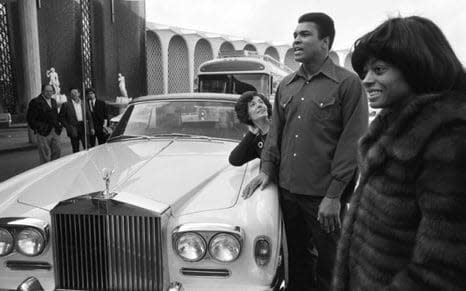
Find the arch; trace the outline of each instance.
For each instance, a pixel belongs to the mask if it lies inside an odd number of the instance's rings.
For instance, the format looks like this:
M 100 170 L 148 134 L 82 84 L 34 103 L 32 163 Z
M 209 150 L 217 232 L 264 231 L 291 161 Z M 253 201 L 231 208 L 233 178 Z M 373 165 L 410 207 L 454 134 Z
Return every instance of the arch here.
M 200 65 L 201 64 L 206 61 L 213 59 L 213 51 L 211 45 L 207 40 L 203 38 L 198 40 L 195 46 L 194 53 L 194 74 L 197 75 L 198 69 Z
M 272 46 L 271 46 L 267 47 L 267 48 L 264 53 L 266 55 L 268 55 L 278 61 L 280 61 L 280 57 L 278 52 L 276 48 Z
M 219 53 L 224 53 L 234 51 L 234 47 L 232 43 L 227 41 L 226 41 L 222 43 L 219 50 Z
M 297 70 L 299 67 L 299 63 L 297 63 L 294 59 L 294 53 L 293 48 L 289 48 L 291 49 L 288 49 L 285 55 L 285 58 L 284 62 L 286 66 L 287 66 L 293 70 Z
M 252 51 L 257 52 L 257 48 L 253 45 L 248 43 L 248 44 L 245 45 L 243 49 L 244 50 Z
M 334 51 L 330 51 L 329 54 L 330 59 L 332 60 L 334 64 L 339 65 L 340 65 L 340 62 L 338 54 Z
M 344 67 L 349 70 L 354 71 L 353 66 L 352 68 L 351 60 L 352 54 L 351 52 L 346 55 L 344 63 Z
M 213 51 L 211 45 L 207 40 L 202 38 L 198 40 L 195 46 L 194 53 L 194 84 L 194 91 L 197 91 L 197 85 L 196 83 L 199 66 L 206 61 L 213 59 Z
M 170 39 L 168 47 L 168 92 L 171 93 L 189 92 L 190 90 L 189 80 L 188 51 L 186 41 L 179 35 L 175 35 Z
M 164 94 L 163 68 L 162 48 L 160 39 L 156 33 L 151 31 L 146 31 L 146 55 L 147 77 L 147 87 L 149 95 L 154 94 Z

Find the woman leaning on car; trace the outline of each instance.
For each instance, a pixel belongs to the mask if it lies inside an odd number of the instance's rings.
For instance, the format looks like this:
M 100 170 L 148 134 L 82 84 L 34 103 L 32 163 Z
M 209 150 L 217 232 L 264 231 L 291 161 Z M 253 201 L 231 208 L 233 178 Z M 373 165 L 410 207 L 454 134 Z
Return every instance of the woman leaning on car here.
M 256 158 L 260 158 L 261 153 L 270 125 L 270 120 L 272 108 L 271 104 L 264 95 L 254 91 L 247 91 L 240 96 L 235 106 L 235 111 L 240 122 L 247 125 L 249 130 L 240 143 L 234 148 L 229 157 L 229 162 L 234 166 L 240 166 Z
M 431 21 L 423 17 L 412 16 L 404 18 L 400 17 L 390 19 L 356 41 L 351 64 L 362 80 L 372 107 L 382 109 L 359 144 L 360 178 L 358 187 L 352 198 L 339 243 L 332 290 L 466 290 L 466 82 L 464 69 L 441 30 Z

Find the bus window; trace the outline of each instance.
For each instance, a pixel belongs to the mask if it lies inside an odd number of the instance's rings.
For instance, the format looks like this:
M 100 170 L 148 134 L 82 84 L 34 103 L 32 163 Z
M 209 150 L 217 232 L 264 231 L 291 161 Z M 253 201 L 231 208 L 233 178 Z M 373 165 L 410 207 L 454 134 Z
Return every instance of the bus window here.
M 241 94 L 247 91 L 256 91 L 266 96 L 268 95 L 269 87 L 268 76 L 265 74 L 232 74 L 232 93 L 237 94 Z
M 203 92 L 224 93 L 229 93 L 228 78 L 228 76 L 224 75 L 200 75 L 199 77 L 198 75 L 199 81 L 199 89 L 198 87 L 199 92 Z

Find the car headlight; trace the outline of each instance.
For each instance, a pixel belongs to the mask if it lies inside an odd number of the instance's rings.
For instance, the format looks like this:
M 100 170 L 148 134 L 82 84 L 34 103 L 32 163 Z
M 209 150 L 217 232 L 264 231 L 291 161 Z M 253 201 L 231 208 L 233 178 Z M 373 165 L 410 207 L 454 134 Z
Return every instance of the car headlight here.
M 12 251 L 14 244 L 14 240 L 12 234 L 8 231 L 2 228 L 0 228 L 0 256 L 4 256 L 8 254 Z
M 21 253 L 27 256 L 34 256 L 39 255 L 43 251 L 45 244 L 45 239 L 41 233 L 37 230 L 32 228 L 26 228 L 19 232 L 16 237 L 17 250 Z
M 214 236 L 210 241 L 209 248 L 209 252 L 212 257 L 217 260 L 223 262 L 231 262 L 237 259 L 240 253 L 241 247 L 240 243 L 237 238 L 230 234 L 225 233 L 221 233 Z
M 187 261 L 194 262 L 201 260 L 204 256 L 206 252 L 206 244 L 203 238 L 199 235 L 195 233 L 185 233 L 180 236 L 176 242 L 176 248 L 178 255 L 182 258 Z

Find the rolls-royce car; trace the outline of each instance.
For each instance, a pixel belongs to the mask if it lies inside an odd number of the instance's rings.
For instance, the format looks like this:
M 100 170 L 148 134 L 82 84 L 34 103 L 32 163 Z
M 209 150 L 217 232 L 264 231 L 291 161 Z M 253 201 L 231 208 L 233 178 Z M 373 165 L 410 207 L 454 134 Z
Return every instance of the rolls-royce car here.
M 252 161 L 240 167 L 234 167 L 228 164 L 228 155 L 245 134 L 247 128 L 238 121 L 233 108 L 239 95 L 204 93 L 186 93 L 138 97 L 130 103 L 106 144 L 61 158 L 25 172 L 0 184 L 0 289 L 27 290 L 200 290 L 284 290 L 287 278 L 286 244 L 276 185 L 271 185 L 244 200 L 241 195 L 243 189 L 259 169 L 259 160 Z

